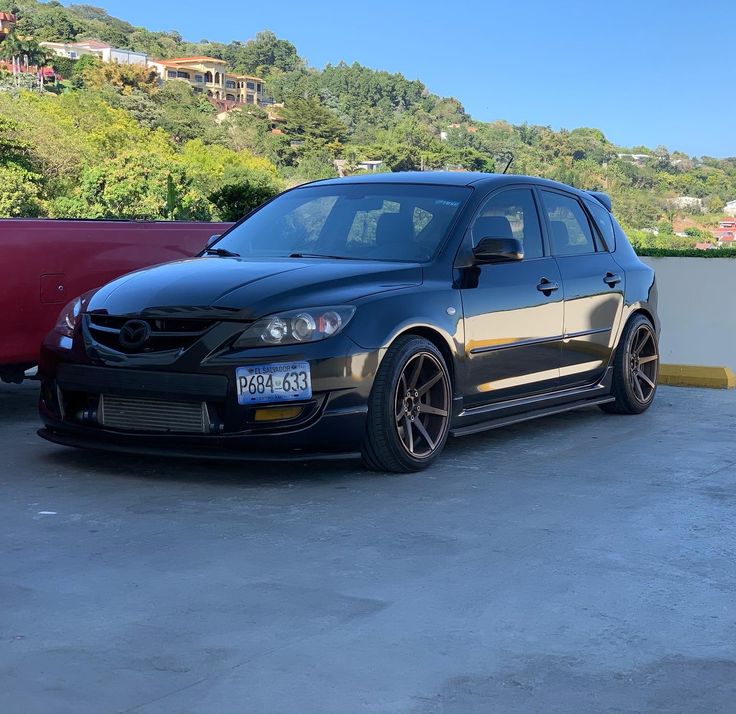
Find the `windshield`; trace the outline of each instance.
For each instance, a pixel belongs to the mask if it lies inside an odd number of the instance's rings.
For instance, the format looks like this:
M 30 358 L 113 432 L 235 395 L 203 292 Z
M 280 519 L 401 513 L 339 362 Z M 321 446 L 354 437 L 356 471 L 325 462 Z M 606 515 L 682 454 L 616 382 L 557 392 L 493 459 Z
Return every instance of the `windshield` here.
M 393 184 L 340 184 L 299 188 L 277 197 L 224 236 L 214 247 L 246 257 L 323 257 L 392 261 L 425 261 L 431 259 L 445 236 L 452 221 L 470 192 L 468 187 Z

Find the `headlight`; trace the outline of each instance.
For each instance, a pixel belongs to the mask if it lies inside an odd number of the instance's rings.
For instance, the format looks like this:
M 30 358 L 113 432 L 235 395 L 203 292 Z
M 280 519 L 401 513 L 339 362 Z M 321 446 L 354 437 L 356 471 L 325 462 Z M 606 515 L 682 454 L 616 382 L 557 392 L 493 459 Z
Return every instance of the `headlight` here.
M 262 318 L 253 323 L 233 344 L 237 348 L 294 344 L 318 341 L 333 336 L 343 329 L 355 313 L 355 308 L 351 306 L 312 308 L 281 313 Z
M 65 306 L 58 317 L 54 330 L 61 335 L 69 338 L 73 337 L 75 329 L 84 310 L 95 291 L 91 291 L 81 296 L 74 299 Z

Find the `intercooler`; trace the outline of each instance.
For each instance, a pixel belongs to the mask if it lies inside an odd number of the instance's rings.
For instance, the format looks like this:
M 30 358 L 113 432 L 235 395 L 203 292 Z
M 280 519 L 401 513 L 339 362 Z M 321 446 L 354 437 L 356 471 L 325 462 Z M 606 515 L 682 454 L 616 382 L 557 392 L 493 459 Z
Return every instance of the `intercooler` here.
M 100 424 L 107 428 L 136 432 L 183 433 L 210 433 L 210 422 L 206 402 L 196 402 L 169 401 L 126 397 L 100 394 L 97 417 Z

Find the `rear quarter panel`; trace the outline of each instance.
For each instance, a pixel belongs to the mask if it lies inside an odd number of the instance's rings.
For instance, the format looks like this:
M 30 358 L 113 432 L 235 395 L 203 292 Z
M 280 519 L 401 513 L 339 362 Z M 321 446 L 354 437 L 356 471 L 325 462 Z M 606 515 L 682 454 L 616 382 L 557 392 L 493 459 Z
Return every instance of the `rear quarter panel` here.
M 643 312 L 649 316 L 653 322 L 658 333 L 660 329 L 660 323 L 657 311 L 657 293 L 656 278 L 654 270 L 639 259 L 629 242 L 625 234 L 614 219 L 614 225 L 616 233 L 616 249 L 613 256 L 625 273 L 625 295 L 623 312 L 616 338 L 616 345 L 625 325 L 634 312 Z

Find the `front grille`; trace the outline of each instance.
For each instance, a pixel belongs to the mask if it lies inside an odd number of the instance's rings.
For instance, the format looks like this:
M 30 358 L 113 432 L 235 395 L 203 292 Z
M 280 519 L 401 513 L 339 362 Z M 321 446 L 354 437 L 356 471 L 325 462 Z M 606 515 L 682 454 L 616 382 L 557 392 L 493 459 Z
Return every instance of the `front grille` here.
M 135 318 L 91 313 L 87 315 L 87 325 L 92 336 L 96 342 L 112 349 L 127 353 L 144 353 L 180 349 L 184 349 L 190 346 L 216 324 L 218 320 L 195 318 Z M 120 341 L 120 333 L 124 324 L 132 320 L 138 320 L 146 323 L 150 329 L 150 335 L 144 344 L 131 348 Z
M 103 394 L 100 397 L 97 417 L 100 424 L 108 428 L 127 431 L 144 432 L 208 433 L 211 427 L 206 402 L 185 402 L 130 398 Z

